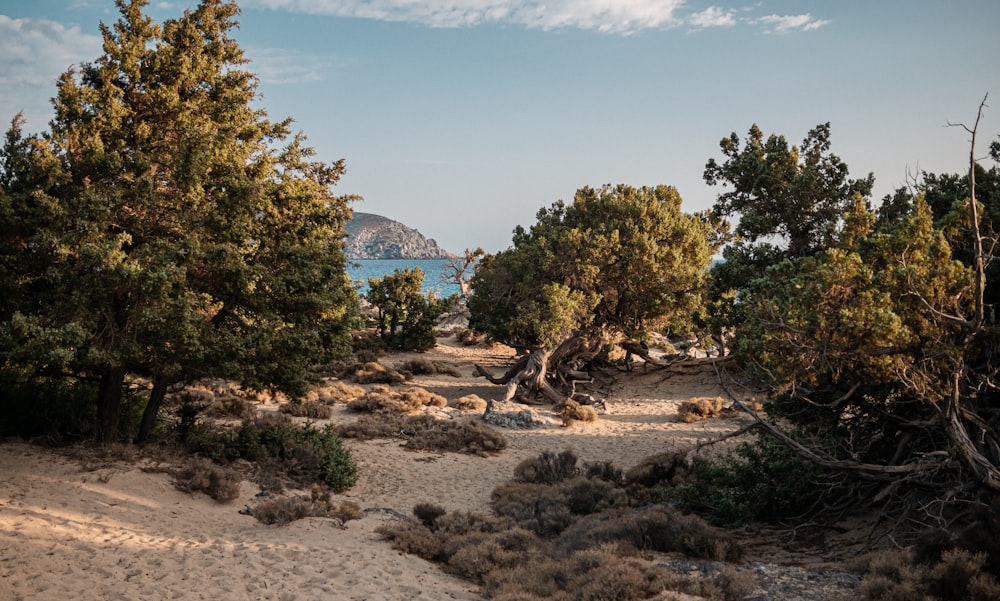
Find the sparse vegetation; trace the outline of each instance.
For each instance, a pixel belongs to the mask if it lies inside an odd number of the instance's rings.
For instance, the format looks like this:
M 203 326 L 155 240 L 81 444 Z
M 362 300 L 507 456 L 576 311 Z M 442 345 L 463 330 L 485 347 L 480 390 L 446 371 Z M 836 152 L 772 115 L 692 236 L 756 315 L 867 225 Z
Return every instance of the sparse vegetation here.
M 447 400 L 443 397 L 418 387 L 412 387 L 402 390 L 396 390 L 384 385 L 375 385 L 365 395 L 348 403 L 347 408 L 353 411 L 369 413 L 388 414 L 394 413 L 401 414 L 411 414 L 427 407 L 443 407 L 447 405 Z
M 454 367 L 445 363 L 428 359 L 422 357 L 418 357 L 410 360 L 402 364 L 398 369 L 402 373 L 407 373 L 413 375 L 428 375 L 443 374 L 455 377 L 461 377 L 461 372 Z
M 330 518 L 338 521 L 342 526 L 351 520 L 360 519 L 363 515 L 360 506 L 352 501 L 344 501 L 338 504 L 333 501 L 329 490 L 322 487 L 314 486 L 310 492 L 310 496 L 298 495 L 294 496 L 269 498 L 256 504 L 250 508 L 250 514 L 260 522 L 269 525 L 283 525 L 297 520 L 311 517 Z
M 315 401 L 292 401 L 281 405 L 279 411 L 284 414 L 290 415 L 296 417 L 303 417 L 313 419 L 328 419 L 332 416 L 333 412 L 332 408 L 328 405 Z
M 195 457 L 188 460 L 186 464 L 173 473 L 175 485 L 179 490 L 186 492 L 201 492 L 221 503 L 228 503 L 238 498 L 240 491 L 240 482 L 242 478 L 237 472 L 229 468 L 215 464 L 207 459 Z
M 733 540 L 693 516 L 685 516 L 665 506 L 633 507 L 627 489 L 620 485 L 620 471 L 603 464 L 579 468 L 573 451 L 557 453 L 548 452 L 519 464 L 513 482 L 497 487 L 492 496 L 493 513 L 486 515 L 463 512 L 447 512 L 439 506 L 425 503 L 414 507 L 414 518 L 380 527 L 379 532 L 393 542 L 394 548 L 442 563 L 446 570 L 478 583 L 490 599 L 646 599 L 669 590 L 704 595 L 709 599 L 740 600 L 752 589 L 753 575 L 724 569 L 716 578 L 681 576 L 641 560 L 642 551 L 681 552 L 693 557 L 726 561 L 738 560 L 743 552 Z
M 500 433 L 480 421 L 439 419 L 432 416 L 406 416 L 394 413 L 375 416 L 363 416 L 355 422 L 338 426 L 337 431 L 343 437 L 363 440 L 377 438 L 401 438 L 405 440 L 404 447 L 413 450 L 453 452 L 487 456 L 502 452 L 507 446 L 507 441 Z
M 706 419 L 717 416 L 722 412 L 724 402 L 721 397 L 701 397 L 692 399 L 682 402 L 678 409 L 678 420 L 682 422 L 689 423 Z
M 255 463 L 263 485 L 270 489 L 287 483 L 302 487 L 321 482 L 338 492 L 351 488 L 357 480 L 357 468 L 349 452 L 343 445 L 340 437 L 331 425 L 320 430 L 309 424 L 299 426 L 292 423 L 289 417 L 281 414 L 268 414 L 245 422 L 237 429 L 216 430 L 201 425 L 191 430 L 183 442 L 194 452 L 218 462 L 230 462 L 237 459 L 243 459 Z

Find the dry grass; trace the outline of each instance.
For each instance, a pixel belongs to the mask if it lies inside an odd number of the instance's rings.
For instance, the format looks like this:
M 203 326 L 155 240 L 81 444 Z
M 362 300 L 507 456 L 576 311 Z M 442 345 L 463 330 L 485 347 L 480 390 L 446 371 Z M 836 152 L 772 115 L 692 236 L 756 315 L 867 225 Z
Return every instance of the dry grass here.
M 721 412 L 725 401 L 720 397 L 701 397 L 684 401 L 680 406 L 678 410 L 678 420 L 685 423 L 690 423 L 718 416 Z

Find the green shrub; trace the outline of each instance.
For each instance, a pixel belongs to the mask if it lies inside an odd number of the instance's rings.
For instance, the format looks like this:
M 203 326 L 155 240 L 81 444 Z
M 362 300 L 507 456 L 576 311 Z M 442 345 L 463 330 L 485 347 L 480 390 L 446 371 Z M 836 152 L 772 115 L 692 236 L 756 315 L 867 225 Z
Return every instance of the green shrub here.
M 26 439 L 42 438 L 52 444 L 63 444 L 92 438 L 95 431 L 97 385 L 72 378 L 42 377 L 31 378 L 12 369 L 1 369 L 0 377 L 0 436 L 14 436 Z
M 733 454 L 713 459 L 698 459 L 693 462 L 691 470 L 677 486 L 675 492 L 684 508 L 704 516 L 717 525 L 730 526 L 742 525 L 755 520 L 784 519 L 809 512 L 821 489 L 817 484 L 818 470 L 783 445 L 762 435 L 754 443 L 742 443 Z
M 338 493 L 353 486 L 358 477 L 355 463 L 332 424 L 319 430 L 310 424 L 300 426 L 292 423 L 289 417 L 279 414 L 266 414 L 254 420 L 245 421 L 239 429 L 216 431 L 203 427 L 194 429 L 186 442 L 192 450 L 219 462 L 240 459 L 255 462 L 265 470 L 277 473 L 279 478 L 286 479 L 297 485 L 307 486 L 315 482 L 322 482 Z

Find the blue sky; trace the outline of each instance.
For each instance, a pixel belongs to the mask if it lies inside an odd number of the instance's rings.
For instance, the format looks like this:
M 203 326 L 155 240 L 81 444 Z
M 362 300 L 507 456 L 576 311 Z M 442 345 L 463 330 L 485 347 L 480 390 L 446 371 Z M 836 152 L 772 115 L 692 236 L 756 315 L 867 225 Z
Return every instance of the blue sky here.
M 742 138 L 753 123 L 796 144 L 817 124 L 831 121 L 833 152 L 846 161 L 855 177 L 876 174 L 876 201 L 919 171 L 960 172 L 967 167 L 968 135 L 947 122 L 971 122 L 985 93 L 993 100 L 981 128 L 980 154 L 1000 131 L 1000 2 L 993 0 L 839 0 L 817 1 L 647 0 L 243 0 L 238 38 L 260 80 L 261 104 L 274 119 L 292 116 L 322 160 L 346 159 L 347 171 L 337 192 L 363 195 L 355 210 L 381 214 L 417 228 L 452 252 L 481 245 L 490 252 L 508 247 L 514 226 L 534 223 L 536 211 L 588 184 L 676 185 L 689 212 L 709 208 L 720 190 L 703 184 L 702 173 L 708 158 L 720 158 L 718 141 L 735 131 Z M 112 0 L 0 0 L 0 115 L 5 127 L 16 112 L 24 111 L 31 133 L 47 129 L 56 77 L 72 64 L 94 60 L 101 52 L 98 22 L 113 23 L 119 16 Z M 176 17 L 195 1 L 152 1 L 146 12 L 158 21 Z

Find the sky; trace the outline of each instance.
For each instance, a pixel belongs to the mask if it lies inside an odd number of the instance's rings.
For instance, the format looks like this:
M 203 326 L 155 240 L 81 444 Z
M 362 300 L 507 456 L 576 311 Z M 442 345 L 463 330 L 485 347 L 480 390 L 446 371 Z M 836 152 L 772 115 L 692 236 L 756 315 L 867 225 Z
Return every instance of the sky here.
M 346 173 L 334 192 L 361 195 L 353 210 L 383 215 L 417 229 L 453 253 L 480 246 L 492 253 L 509 247 L 514 227 L 534 224 L 537 211 L 560 199 L 570 201 L 579 187 L 612 184 L 676 186 L 687 212 L 709 209 L 722 189 L 705 185 L 702 175 L 708 159 L 722 160 L 719 141 L 735 132 L 742 140 L 753 124 L 798 145 L 817 124 L 831 122 L 832 151 L 847 163 L 853 177 L 876 174 L 875 203 L 922 172 L 957 173 L 968 169 L 969 134 L 953 123 L 973 124 L 980 101 L 989 94 L 980 133 L 979 155 L 1000 132 L 1000 3 L 995 0 L 429 0 L 241 0 L 240 28 L 234 32 L 259 80 L 260 104 L 273 120 L 291 116 L 322 161 L 346 160 Z M 47 131 L 57 77 L 72 65 L 92 61 L 102 54 L 99 23 L 113 24 L 120 16 L 112 0 L 0 0 L 0 116 L 5 131 L 16 112 L 22 112 L 32 133 Z M 180 16 L 196 0 L 151 1 L 145 12 L 159 22 Z

